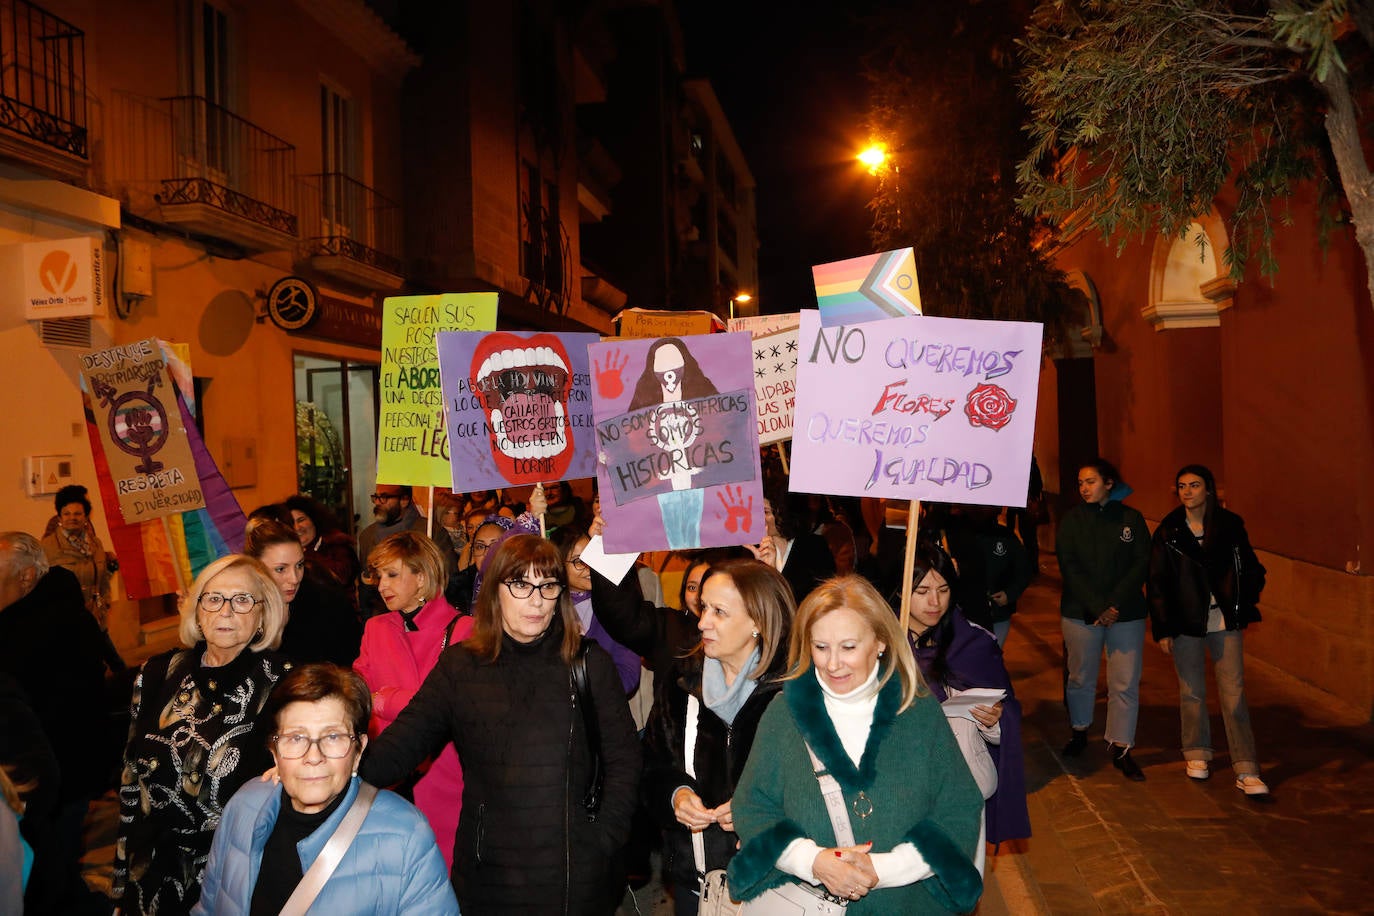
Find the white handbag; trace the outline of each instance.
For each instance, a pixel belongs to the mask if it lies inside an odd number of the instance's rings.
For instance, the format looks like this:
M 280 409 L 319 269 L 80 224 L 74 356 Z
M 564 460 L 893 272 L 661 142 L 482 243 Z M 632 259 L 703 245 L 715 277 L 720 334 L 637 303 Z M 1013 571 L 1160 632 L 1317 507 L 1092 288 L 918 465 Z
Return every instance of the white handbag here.
M 802 882 L 792 882 L 769 890 L 755 899 L 745 902 L 741 911 L 742 916 L 839 916 L 845 912 L 849 901 L 831 894 L 823 887 Z M 806 747 L 821 790 L 838 847 L 854 846 L 854 838 L 842 790 L 835 778 L 827 771 L 808 743 Z
M 699 895 L 698 916 L 739 916 L 742 904 L 730 898 L 725 869 L 706 870 L 704 842 L 702 831 L 690 831 L 694 860 L 699 882 Z M 699 702 L 695 696 L 688 693 L 684 747 L 685 769 L 689 776 L 696 778 L 694 760 L 697 737 L 699 712 Z

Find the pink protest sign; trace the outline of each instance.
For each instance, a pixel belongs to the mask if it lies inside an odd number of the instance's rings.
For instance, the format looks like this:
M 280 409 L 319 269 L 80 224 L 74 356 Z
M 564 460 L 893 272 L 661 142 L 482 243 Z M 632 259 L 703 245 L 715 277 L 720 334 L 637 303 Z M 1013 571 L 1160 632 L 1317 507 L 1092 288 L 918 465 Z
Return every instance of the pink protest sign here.
M 750 335 L 742 333 L 602 342 L 587 347 L 592 361 L 592 400 L 598 460 L 597 472 L 607 551 L 624 552 L 758 543 L 763 537 L 761 474 L 755 414 Z
M 1042 331 L 1039 323 L 967 320 L 917 316 L 822 328 L 815 312 L 802 312 L 790 489 L 799 492 L 930 500 L 966 504 L 1024 506 L 1034 431 Z

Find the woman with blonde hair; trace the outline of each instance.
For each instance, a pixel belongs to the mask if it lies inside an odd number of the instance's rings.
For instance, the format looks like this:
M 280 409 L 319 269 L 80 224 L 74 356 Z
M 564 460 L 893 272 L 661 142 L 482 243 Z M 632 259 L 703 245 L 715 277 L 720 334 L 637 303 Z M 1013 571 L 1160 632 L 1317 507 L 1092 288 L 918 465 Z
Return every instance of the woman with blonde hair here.
M 822 582 L 802 603 L 793 622 L 783 699 L 766 710 L 733 802 L 734 824 L 743 844 L 728 868 L 730 894 L 747 902 L 767 893 L 809 893 L 846 903 L 853 914 L 964 912 L 973 908 L 981 893 L 981 876 L 973 863 L 980 841 L 982 798 L 946 723 L 938 702 L 923 685 L 895 615 L 867 580 L 847 575 Z M 842 802 L 832 814 L 822 791 L 838 792 Z M 834 781 L 824 789 L 816 773 L 823 769 Z
M 443 650 L 467 637 L 473 628 L 473 618 L 461 615 L 442 594 L 446 580 L 443 551 L 435 542 L 421 533 L 408 531 L 390 535 L 372 550 L 366 561 L 388 613 L 371 617 L 365 625 L 360 652 L 354 667 L 372 691 L 372 710 L 368 732 L 374 740 L 394 722 L 435 666 Z M 408 775 L 401 794 L 410 797 L 429 821 L 447 865 L 451 867 L 463 788 L 463 771 L 453 747 L 444 747 L 427 769 Z
M 272 764 L 264 740 L 272 725 L 260 716 L 273 685 L 290 665 L 277 651 L 286 619 L 286 605 L 269 571 L 256 558 L 235 554 L 218 559 L 203 569 L 181 602 L 179 634 L 184 647 L 148 659 L 134 684 L 130 729 L 120 789 L 120 826 L 115 861 L 114 895 L 123 914 L 186 914 L 197 901 L 211 842 L 225 804 L 238 788 Z

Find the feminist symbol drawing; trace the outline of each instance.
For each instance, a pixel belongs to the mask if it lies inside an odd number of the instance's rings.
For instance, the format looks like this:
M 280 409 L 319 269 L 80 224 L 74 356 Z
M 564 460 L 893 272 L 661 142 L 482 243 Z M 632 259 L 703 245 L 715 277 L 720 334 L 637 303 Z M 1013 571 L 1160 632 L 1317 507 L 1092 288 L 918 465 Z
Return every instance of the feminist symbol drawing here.
M 92 385 L 102 407 L 109 407 L 108 423 L 111 440 L 121 450 L 142 460 L 134 471 L 144 474 L 154 474 L 165 466 L 152 458 L 167 443 L 169 432 L 168 414 L 161 400 L 152 393 L 161 383 L 160 372 L 149 377 L 146 391 L 130 390 L 121 395 L 108 383 L 97 381 Z

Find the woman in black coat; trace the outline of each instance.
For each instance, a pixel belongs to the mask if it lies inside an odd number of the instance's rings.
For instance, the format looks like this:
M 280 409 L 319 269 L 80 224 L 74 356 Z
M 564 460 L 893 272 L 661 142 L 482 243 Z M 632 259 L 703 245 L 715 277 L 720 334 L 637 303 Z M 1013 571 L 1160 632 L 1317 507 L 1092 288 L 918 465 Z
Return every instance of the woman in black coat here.
M 551 543 L 534 535 L 517 534 L 504 541 L 488 560 L 474 608 L 474 628 L 469 639 L 446 650 L 397 720 L 369 745 L 360 772 L 365 781 L 386 786 L 406 778 L 417 765 L 452 742 L 463 764 L 464 786 L 452 877 L 463 914 L 602 914 L 614 911 L 624 885 L 615 863 L 628 834 L 640 769 L 640 752 L 620 681 L 607 653 L 579 636 L 560 554 Z M 593 749 L 572 675 L 579 658 L 584 659 L 602 771 L 599 811 L 591 801 Z
M 1163 519 L 1153 535 L 1147 593 L 1153 636 L 1163 650 L 1172 656 L 1179 679 L 1182 740 L 1187 776 L 1199 780 L 1208 779 L 1213 754 L 1206 700 L 1206 654 L 1211 655 L 1237 788 L 1250 797 L 1264 797 L 1270 791 L 1260 777 L 1244 686 L 1242 630 L 1261 618 L 1257 606 L 1266 571 L 1253 551 L 1240 516 L 1217 505 L 1215 481 L 1208 467 L 1188 464 L 1176 474 L 1176 489 L 1181 505 Z
M 775 568 L 756 560 L 736 559 L 713 563 L 701 580 L 700 621 L 683 612 L 669 612 L 639 602 L 632 588 L 610 603 L 616 618 L 613 631 L 629 638 L 628 646 L 666 653 L 673 661 L 662 660 L 656 681 L 655 707 L 647 726 L 645 741 L 646 767 L 643 789 L 646 807 L 663 825 L 666 863 L 678 916 L 695 916 L 702 872 L 725 868 L 738 846 L 730 805 L 764 710 L 779 690 L 790 622 L 795 610 L 790 588 Z M 700 837 L 701 868 L 697 863 L 693 832 Z M 601 578 L 603 592 L 610 583 Z

